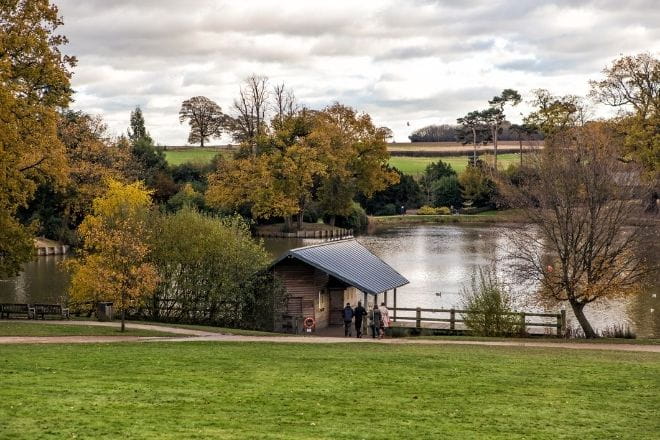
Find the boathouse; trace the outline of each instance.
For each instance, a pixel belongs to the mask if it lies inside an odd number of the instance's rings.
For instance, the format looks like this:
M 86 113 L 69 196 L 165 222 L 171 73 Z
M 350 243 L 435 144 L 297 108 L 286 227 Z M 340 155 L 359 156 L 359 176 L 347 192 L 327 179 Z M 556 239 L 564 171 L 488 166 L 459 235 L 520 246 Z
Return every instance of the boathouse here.
M 359 300 L 366 307 L 375 302 L 387 300 L 387 292 L 392 291 L 393 306 L 396 307 L 396 289 L 409 283 L 408 280 L 354 239 L 334 241 L 293 249 L 283 254 L 271 264 L 271 270 L 282 282 L 287 292 L 288 298 L 284 315 L 303 319 L 311 317 L 315 320 L 317 329 L 343 324 L 341 312 L 346 303 L 350 302 L 354 308 Z

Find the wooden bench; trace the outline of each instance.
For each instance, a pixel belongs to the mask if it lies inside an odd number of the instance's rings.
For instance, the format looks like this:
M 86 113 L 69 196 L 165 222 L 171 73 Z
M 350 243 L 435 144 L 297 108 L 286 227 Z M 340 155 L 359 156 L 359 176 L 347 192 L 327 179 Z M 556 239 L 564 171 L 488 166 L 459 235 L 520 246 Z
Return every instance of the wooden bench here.
M 69 319 L 69 308 L 64 308 L 60 305 L 56 304 L 34 304 L 34 316 L 36 320 L 39 317 L 44 320 L 46 319 L 46 315 L 51 316 L 56 316 L 60 318 L 64 318 Z
M 7 317 L 5 318 L 10 319 L 10 315 L 25 315 L 28 319 L 32 319 L 35 315 L 35 310 L 27 304 L 12 304 L 4 303 L 0 305 L 0 318 Z

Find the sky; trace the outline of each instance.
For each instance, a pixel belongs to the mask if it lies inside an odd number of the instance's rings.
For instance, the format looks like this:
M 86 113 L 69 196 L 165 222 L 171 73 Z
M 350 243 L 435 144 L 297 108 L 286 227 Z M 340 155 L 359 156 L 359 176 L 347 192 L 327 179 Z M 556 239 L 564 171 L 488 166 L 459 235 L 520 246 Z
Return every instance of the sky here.
M 412 130 L 431 124 L 452 123 L 469 111 L 487 107 L 487 101 L 507 87 L 518 90 L 526 101 L 506 113 L 514 123 L 530 110 L 531 89 L 545 88 L 556 94 L 587 94 L 589 79 L 599 79 L 601 70 L 618 56 L 643 52 L 660 53 L 660 9 L 656 0 L 551 1 L 517 0 L 410 1 L 378 0 L 345 1 L 281 0 L 277 1 L 255 0 L 229 1 L 207 0 L 54 0 L 66 24 L 59 30 L 71 41 L 63 51 L 79 58 L 72 81 L 75 92 L 72 108 L 103 116 L 112 135 L 125 133 L 131 110 L 140 105 L 152 137 L 161 145 L 185 145 L 189 128 L 177 118 L 182 101 L 198 94 L 213 99 L 228 114 L 243 80 L 252 73 L 267 76 L 271 85 L 283 83 L 294 91 L 300 104 L 319 109 L 336 101 L 370 114 L 376 125 L 391 127 L 398 142 L 406 142 Z M 605 115 L 608 109 L 595 108 L 595 115 Z M 230 141 L 225 137 L 211 142 L 216 144 Z

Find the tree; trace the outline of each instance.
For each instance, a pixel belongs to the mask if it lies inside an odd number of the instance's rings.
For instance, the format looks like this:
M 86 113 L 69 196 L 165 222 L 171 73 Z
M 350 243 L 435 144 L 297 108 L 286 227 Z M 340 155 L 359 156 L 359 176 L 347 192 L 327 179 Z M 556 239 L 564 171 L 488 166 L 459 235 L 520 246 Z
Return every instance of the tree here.
M 456 120 L 460 127 L 456 134 L 458 139 L 462 144 L 472 143 L 474 148 L 473 158 L 473 162 L 477 162 L 477 144 L 485 142 L 489 139 L 489 130 L 486 124 L 484 112 L 479 111 L 473 111 Z
M 506 119 L 504 112 L 504 106 L 508 103 L 514 106 L 518 105 L 522 99 L 520 94 L 516 91 L 512 89 L 505 89 L 499 96 L 495 96 L 490 102 L 489 100 L 490 108 L 482 113 L 485 121 L 490 128 L 494 149 L 494 167 L 497 171 L 498 137 L 498 136 Z
M 648 204 L 648 210 L 657 212 L 660 181 L 660 61 L 646 52 L 633 56 L 624 56 L 613 62 L 611 66 L 603 69 L 604 79 L 597 81 L 590 81 L 592 98 L 601 103 L 626 110 L 613 121 L 613 126 L 624 137 L 624 149 L 622 153 L 622 160 L 635 161 L 644 167 L 646 177 L 655 187 Z
M 641 119 L 645 119 L 653 115 L 657 115 L 660 110 L 660 60 L 647 53 L 643 53 L 633 56 L 624 56 L 614 61 L 610 67 L 606 67 L 603 71 L 605 78 L 599 81 L 590 80 L 591 91 L 590 95 L 599 102 L 616 107 L 632 107 L 634 111 Z
M 203 96 L 196 96 L 184 101 L 179 112 L 179 117 L 181 124 L 187 119 L 190 127 L 190 133 L 188 139 L 188 143 L 200 143 L 200 147 L 204 147 L 204 143 L 211 138 L 220 136 L 223 126 L 226 122 L 226 118 L 221 109 L 215 102 Z
M 46 0 L 16 0 L 0 3 L 0 98 L 0 136 L 2 143 L 0 150 L 0 222 L 0 277 L 13 276 L 19 272 L 21 263 L 32 258 L 32 229 L 20 224 L 14 216 L 18 208 L 28 203 L 40 183 L 49 180 L 61 183 L 66 179 L 66 162 L 64 154 L 64 147 L 57 137 L 57 109 L 68 106 L 71 94 L 69 69 L 75 65 L 75 58 L 63 55 L 59 48 L 67 43 L 66 37 L 56 34 L 57 29 L 62 23 L 57 8 Z
M 381 128 L 375 127 L 368 114 L 358 114 L 354 109 L 336 103 L 316 114 L 314 129 L 310 137 L 323 156 L 322 161 L 326 164 L 327 170 L 325 175 L 321 180 L 318 195 L 322 209 L 330 216 L 330 223 L 334 224 L 336 215 L 347 215 L 351 210 L 353 201 L 359 192 L 369 197 L 374 193 L 398 182 L 398 175 L 386 167 L 389 155 L 385 138 L 386 134 Z
M 569 135 L 558 137 L 557 148 L 546 149 L 532 162 L 534 178 L 526 179 L 517 185 L 501 185 L 508 203 L 522 211 L 534 228 L 522 227 L 512 232 L 512 255 L 515 269 L 522 279 L 534 280 L 539 283 L 541 297 L 569 303 L 577 320 L 588 338 L 597 336 L 583 311 L 587 304 L 605 298 L 630 295 L 637 292 L 650 267 L 638 251 L 643 244 L 644 227 L 638 222 L 642 211 L 641 198 L 645 189 L 641 186 L 638 167 L 617 160 L 617 151 L 622 147 L 611 131 L 598 125 L 575 128 Z
M 228 120 L 227 124 L 229 129 L 232 133 L 233 138 L 238 142 L 243 143 L 247 146 L 254 157 L 258 152 L 258 145 L 259 137 L 266 133 L 266 114 L 268 107 L 268 100 L 269 96 L 268 85 L 268 77 L 253 74 L 245 80 L 239 91 L 239 98 L 234 100 L 233 107 L 236 116 Z M 284 111 L 287 106 L 286 101 L 288 98 L 283 87 L 279 94 L 276 89 L 276 94 L 282 101 L 279 103 Z M 289 103 L 293 106 L 294 102 Z
M 552 94 L 548 90 L 542 89 L 537 89 L 532 91 L 534 97 L 531 103 L 538 109 L 524 118 L 524 123 L 529 126 L 542 133 L 545 138 L 545 143 L 547 147 L 552 147 L 556 136 L 560 137 L 570 132 L 570 129 L 584 124 L 588 117 L 588 108 L 584 102 L 580 97 L 573 95 L 567 95 L 560 97 Z M 559 144 L 564 142 L 558 139 Z
M 101 301 L 112 301 L 117 310 L 121 313 L 121 330 L 125 331 L 125 321 L 126 311 L 141 304 L 156 288 L 158 281 L 158 276 L 154 265 L 149 262 L 151 249 L 149 245 L 150 233 L 151 200 L 149 191 L 145 189 L 142 183 L 125 184 L 109 179 L 107 192 L 101 197 L 95 199 L 92 213 L 85 218 L 79 229 L 79 233 L 83 241 L 80 257 L 70 264 L 72 275 L 70 290 L 70 296 L 74 302 Z
M 208 323 L 224 326 L 273 330 L 273 311 L 277 310 L 282 293 L 272 281 L 264 278 L 261 273 L 271 260 L 261 244 L 252 238 L 248 224 L 239 217 L 220 218 L 202 214 L 189 207 L 185 207 L 178 212 L 159 217 L 152 242 L 152 260 L 158 270 L 160 281 L 156 290 L 147 303 L 147 309 L 153 319 Z M 254 285 L 260 281 L 264 288 L 257 292 Z
M 536 129 L 532 125 L 525 123 L 521 124 L 512 124 L 510 127 L 510 131 L 515 134 L 519 143 L 520 151 L 520 164 L 522 167 L 523 161 L 523 140 L 530 141 L 536 132 Z
M 134 143 L 138 141 L 143 139 L 148 141 L 150 143 L 154 143 L 146 129 L 145 125 L 145 121 L 141 110 L 138 105 L 131 113 L 130 118 L 130 126 L 127 132 L 129 139 Z
M 469 163 L 465 170 L 458 176 L 458 180 L 461 187 L 462 198 L 471 203 L 471 206 L 483 206 L 491 204 L 496 189 L 495 184 L 484 170 L 480 161 L 475 165 Z
M 437 181 L 444 177 L 456 176 L 456 173 L 450 165 L 440 160 L 437 161 L 430 164 L 426 167 L 424 173 L 420 179 L 420 186 L 426 198 L 425 203 L 434 206 L 435 204 L 434 190 L 433 188 Z

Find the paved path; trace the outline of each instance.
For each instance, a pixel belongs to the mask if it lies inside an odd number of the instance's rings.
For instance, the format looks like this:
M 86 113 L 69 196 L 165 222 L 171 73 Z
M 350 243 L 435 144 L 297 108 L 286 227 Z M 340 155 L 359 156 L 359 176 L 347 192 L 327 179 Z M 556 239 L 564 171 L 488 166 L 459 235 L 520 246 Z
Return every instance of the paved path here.
M 610 350 L 634 352 L 649 352 L 660 353 L 660 345 L 597 343 L 583 343 L 528 341 L 487 341 L 436 339 L 391 339 L 375 340 L 371 338 L 353 338 L 302 336 L 249 336 L 225 334 L 158 325 L 127 323 L 126 328 L 161 331 L 181 336 L 146 337 L 132 336 L 72 336 L 32 337 L 24 336 L 0 337 L 0 344 L 100 343 L 121 342 L 194 342 L 203 341 L 236 342 L 304 343 L 324 344 L 343 343 L 366 343 L 396 345 L 462 345 L 546 348 L 554 348 L 584 350 Z M 35 321 L 45 324 L 87 325 L 117 327 L 119 324 L 90 321 Z

